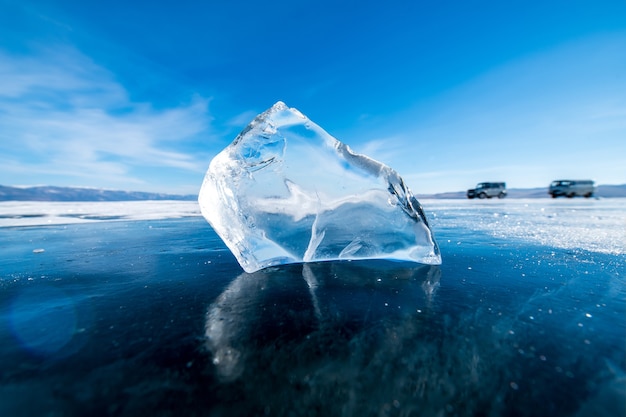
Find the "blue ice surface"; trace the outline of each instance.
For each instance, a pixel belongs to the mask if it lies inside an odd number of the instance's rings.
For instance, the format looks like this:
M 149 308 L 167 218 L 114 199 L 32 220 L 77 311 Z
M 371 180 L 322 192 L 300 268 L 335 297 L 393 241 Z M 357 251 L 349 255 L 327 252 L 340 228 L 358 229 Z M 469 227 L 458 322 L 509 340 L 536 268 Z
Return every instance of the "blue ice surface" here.
M 624 256 L 535 244 L 523 239 L 500 239 L 483 231 L 446 226 L 440 215 L 433 227 L 444 257 L 442 266 L 382 261 L 332 262 L 277 267 L 246 274 L 207 223 L 201 217 L 169 220 L 102 222 L 88 224 L 0 228 L 0 416 L 86 415 L 136 416 L 141 415 L 313 415 L 336 416 L 393 415 L 519 416 L 624 415 L 626 394 L 626 292 Z

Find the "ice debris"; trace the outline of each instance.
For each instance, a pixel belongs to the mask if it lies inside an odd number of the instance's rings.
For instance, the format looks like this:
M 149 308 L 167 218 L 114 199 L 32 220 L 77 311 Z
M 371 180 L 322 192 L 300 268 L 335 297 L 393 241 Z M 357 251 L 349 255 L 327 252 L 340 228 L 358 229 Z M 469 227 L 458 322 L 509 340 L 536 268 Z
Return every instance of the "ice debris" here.
M 297 110 L 278 101 L 274 106 L 258 116 L 221 152 L 211 161 L 200 191 L 198 201 L 203 215 L 232 252 L 245 272 L 253 272 L 269 266 L 302 262 L 356 259 L 386 259 L 410 261 L 433 265 L 441 264 L 440 253 L 421 206 L 395 170 L 366 156 L 354 153 L 348 146 L 337 140 Z

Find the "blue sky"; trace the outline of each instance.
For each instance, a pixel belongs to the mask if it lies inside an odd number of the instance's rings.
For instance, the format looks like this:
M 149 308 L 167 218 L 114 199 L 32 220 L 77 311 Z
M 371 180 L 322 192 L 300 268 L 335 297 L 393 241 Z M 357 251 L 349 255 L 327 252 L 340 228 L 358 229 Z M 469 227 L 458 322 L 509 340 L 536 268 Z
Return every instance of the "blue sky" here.
M 509 187 L 542 187 L 557 178 L 591 178 L 602 184 L 626 184 L 626 0 L 572 1 L 302 1 L 109 1 L 105 2 L 0 0 L 0 184 L 81 186 L 188 194 L 198 191 L 209 162 L 256 115 L 280 100 L 306 114 L 309 118 L 354 149 L 396 168 L 416 194 L 463 190 L 481 181 L 506 181 Z

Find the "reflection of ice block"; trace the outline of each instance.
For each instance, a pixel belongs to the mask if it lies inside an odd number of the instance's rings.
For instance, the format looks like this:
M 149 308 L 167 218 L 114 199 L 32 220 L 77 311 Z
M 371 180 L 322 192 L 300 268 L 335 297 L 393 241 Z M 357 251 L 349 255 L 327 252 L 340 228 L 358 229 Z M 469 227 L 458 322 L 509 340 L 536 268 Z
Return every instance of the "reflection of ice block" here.
M 307 263 L 301 266 L 294 265 L 277 270 L 267 269 L 250 274 L 242 273 L 212 302 L 206 313 L 204 346 L 210 351 L 218 378 L 226 383 L 241 378 L 246 380 L 245 386 L 256 388 L 255 381 L 268 381 L 268 376 L 285 366 L 289 375 L 314 373 L 310 376 L 319 382 L 325 379 L 319 377 L 328 371 L 335 375 L 355 371 L 350 361 L 339 360 L 329 367 L 330 357 L 318 354 L 321 345 L 330 351 L 343 351 L 343 343 L 348 343 L 361 353 L 351 351 L 356 358 L 375 345 L 378 350 L 377 357 L 391 358 L 383 363 L 387 366 L 406 344 L 403 338 L 415 341 L 416 333 L 420 333 L 419 321 L 429 319 L 435 311 L 431 307 L 441 276 L 441 268 L 437 266 L 371 260 L 367 261 Z M 297 363 L 287 358 L 297 351 Z M 334 377 L 326 381 L 336 387 L 337 381 Z
M 344 259 L 390 259 L 412 261 L 428 264 L 441 264 L 440 253 L 420 204 L 393 169 L 366 156 L 353 153 L 348 146 L 338 141 L 298 111 L 279 102 L 248 125 L 233 142 L 211 161 L 199 195 L 201 212 L 232 252 L 245 271 L 251 272 L 273 265 L 313 261 Z

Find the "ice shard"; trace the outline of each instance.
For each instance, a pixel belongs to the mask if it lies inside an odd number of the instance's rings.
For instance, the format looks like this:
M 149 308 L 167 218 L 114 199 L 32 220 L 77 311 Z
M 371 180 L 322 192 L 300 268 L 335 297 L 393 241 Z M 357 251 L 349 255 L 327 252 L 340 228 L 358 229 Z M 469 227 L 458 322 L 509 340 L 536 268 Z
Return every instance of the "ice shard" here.
M 246 272 L 253 272 L 269 266 L 303 262 L 350 259 L 392 259 L 435 265 L 441 264 L 440 252 L 421 206 L 395 170 L 364 155 L 356 154 L 346 145 L 333 137 L 297 110 L 279 102 L 256 118 L 221 152 L 210 163 L 198 197 L 202 214 L 225 243 Z

